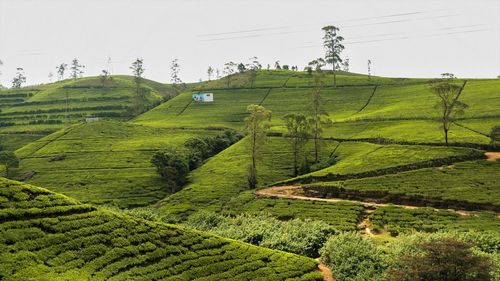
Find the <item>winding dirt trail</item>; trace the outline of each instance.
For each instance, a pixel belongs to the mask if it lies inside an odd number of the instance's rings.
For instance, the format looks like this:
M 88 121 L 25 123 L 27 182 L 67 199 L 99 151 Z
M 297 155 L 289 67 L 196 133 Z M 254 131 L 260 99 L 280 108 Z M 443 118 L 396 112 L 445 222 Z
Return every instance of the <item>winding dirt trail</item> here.
M 333 203 L 338 202 L 349 202 L 363 205 L 366 208 L 372 208 L 393 206 L 408 209 L 418 209 L 423 207 L 407 205 L 392 204 L 380 203 L 375 203 L 353 200 L 342 199 L 334 198 L 325 198 L 309 197 L 304 195 L 301 185 L 289 185 L 287 186 L 275 186 L 259 190 L 254 193 L 258 196 L 291 199 L 304 200 L 325 202 L 329 202 Z M 461 216 L 470 216 L 471 212 L 463 210 L 443 209 L 434 208 L 434 210 L 444 210 L 451 211 Z
M 335 281 L 335 279 L 333 277 L 333 275 L 331 269 L 324 264 L 320 262 L 318 266 L 318 269 L 321 273 L 325 281 Z
M 379 207 L 396 206 L 409 209 L 415 209 L 420 207 L 405 205 L 388 204 L 378 203 L 374 203 L 359 201 L 343 199 L 331 198 L 326 198 L 308 197 L 303 194 L 301 185 L 292 185 L 288 186 L 276 186 L 259 190 L 254 193 L 259 196 L 270 197 L 275 197 L 289 199 L 307 200 L 311 201 L 332 202 L 349 202 L 361 204 L 366 207 Z
M 500 160 L 500 152 L 486 152 L 485 155 L 486 156 L 488 161 L 492 161 L 493 162 L 498 161 L 499 158 Z

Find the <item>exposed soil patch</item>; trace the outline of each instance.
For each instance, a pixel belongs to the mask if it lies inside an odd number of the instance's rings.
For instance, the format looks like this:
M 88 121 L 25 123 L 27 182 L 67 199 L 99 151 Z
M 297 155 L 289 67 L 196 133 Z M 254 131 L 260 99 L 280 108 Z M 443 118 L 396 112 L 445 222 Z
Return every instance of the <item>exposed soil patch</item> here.
M 325 281 L 335 281 L 335 279 L 333 277 L 333 275 L 331 269 L 324 264 L 322 263 L 321 262 L 318 266 L 318 269 L 321 273 Z
M 485 155 L 486 156 L 488 161 L 490 161 L 494 162 L 498 161 L 499 158 L 500 160 L 500 152 L 486 152 Z

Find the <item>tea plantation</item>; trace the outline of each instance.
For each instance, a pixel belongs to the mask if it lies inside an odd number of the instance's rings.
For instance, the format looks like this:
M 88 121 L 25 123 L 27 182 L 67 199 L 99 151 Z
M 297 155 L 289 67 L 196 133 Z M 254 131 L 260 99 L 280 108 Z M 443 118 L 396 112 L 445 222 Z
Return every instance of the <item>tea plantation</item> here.
M 307 248 L 309 239 L 316 242 L 312 257 L 319 257 L 317 241 L 326 241 L 327 237 L 313 237 L 295 229 L 293 225 L 319 225 L 316 233 L 329 229 L 328 235 L 357 232 L 374 241 L 383 253 L 385 241 L 394 241 L 407 234 L 447 231 L 468 232 L 483 231 L 495 237 L 500 234 L 500 160 L 487 160 L 484 153 L 500 150 L 490 143 L 491 128 L 500 124 L 500 79 L 454 79 L 453 83 L 464 87 L 458 99 L 470 106 L 451 125 L 448 147 L 444 142 L 435 96 L 429 90 L 431 79 L 371 77 L 339 71 L 337 77 L 338 87 L 331 87 L 331 73 L 323 73 L 324 86 L 318 90 L 314 77 L 306 72 L 279 70 L 259 70 L 252 81 L 246 71 L 216 80 L 188 85 L 179 93 L 172 86 L 146 80 L 143 86 L 147 91 L 145 112 L 132 115 L 133 79 L 127 76 L 115 76 L 105 85 L 96 77 L 67 80 L 51 84 L 0 91 L 0 144 L 3 150 L 14 151 L 20 161 L 19 166 L 11 168 L 10 177 L 23 183 L 0 178 L 0 280 L 24 280 L 31 276 L 46 280 L 322 280 L 316 260 L 273 249 L 294 249 L 282 232 L 305 237 L 300 247 Z M 257 159 L 257 188 L 249 189 L 248 175 L 250 138 L 246 137 L 204 160 L 188 173 L 185 183 L 174 193 L 150 161 L 155 152 L 168 149 L 187 157 L 186 140 L 212 137 L 229 128 L 244 133 L 249 104 L 261 105 L 272 112 L 266 137 Z M 298 176 L 294 175 L 293 151 L 283 117 L 289 113 L 310 113 L 311 93 L 319 90 L 323 108 L 332 124 L 325 127 L 319 140 L 319 163 L 303 168 Z M 261 196 L 255 191 L 280 185 L 294 187 L 286 196 Z M 300 155 L 300 163 L 314 158 L 314 139 L 310 138 Z M 214 93 L 214 103 L 194 102 L 191 95 L 203 92 Z M 254 218 L 243 234 L 238 231 L 238 222 L 246 217 Z M 261 230 L 277 240 L 264 243 Z M 230 236 L 238 241 L 211 235 L 203 231 Z M 84 122 L 85 117 L 101 117 L 100 121 Z M 191 222 L 197 218 L 205 225 L 201 228 Z M 271 218 L 270 222 L 259 223 L 259 218 Z M 224 224 L 211 221 L 224 218 Z M 271 248 L 253 246 L 240 241 Z M 500 255 L 497 248 L 491 254 Z
M 63 279 L 88 280 L 268 280 L 269 275 L 274 280 L 322 280 L 320 274 L 316 272 L 316 262 L 311 259 L 287 253 L 269 250 L 175 226 L 150 222 L 96 208 L 44 189 L 3 179 L 0 182 L 0 277 L 4 280 L 25 280 L 34 277 L 46 280 Z

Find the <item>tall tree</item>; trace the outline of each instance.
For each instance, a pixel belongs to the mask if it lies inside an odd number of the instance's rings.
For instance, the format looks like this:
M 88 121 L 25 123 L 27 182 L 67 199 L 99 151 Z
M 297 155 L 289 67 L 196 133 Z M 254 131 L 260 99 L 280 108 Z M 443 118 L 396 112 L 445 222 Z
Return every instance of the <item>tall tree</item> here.
M 246 67 L 248 70 L 248 75 L 250 84 L 250 88 L 252 88 L 257 76 L 257 71 L 262 68 L 262 66 L 259 62 L 257 57 L 253 56 L 255 57 L 250 58 L 250 62 Z
M 328 63 L 332 65 L 332 70 L 334 79 L 333 80 L 333 86 L 336 87 L 336 75 L 335 71 L 338 64 L 342 62 L 342 60 L 340 57 L 341 52 L 344 50 L 344 46 L 341 42 L 345 39 L 342 36 L 338 35 L 339 28 L 332 26 L 326 26 L 321 29 L 324 31 L 323 41 L 323 45 L 326 49 L 325 60 Z
M 309 124 L 307 118 L 304 114 L 298 113 L 288 113 L 283 117 L 287 131 L 286 137 L 290 144 L 293 152 L 294 164 L 294 176 L 298 176 L 298 160 L 301 153 L 308 140 L 309 134 Z
M 130 68 L 134 77 L 135 89 L 136 94 L 133 100 L 133 108 L 132 108 L 134 113 L 137 114 L 143 111 L 144 107 L 144 100 L 143 93 L 141 85 L 142 85 L 143 79 L 142 75 L 143 75 L 145 70 L 143 66 L 143 59 L 137 58 L 132 64 Z
M 174 150 L 165 150 L 163 151 L 158 151 L 154 153 L 150 161 L 155 166 L 160 177 L 164 179 L 166 183 L 169 188 L 171 193 L 178 191 L 186 181 L 186 177 L 189 171 L 188 161 L 186 160 L 185 156 L 180 154 Z
M 16 74 L 12 80 L 12 88 L 18 89 L 21 88 L 22 84 L 26 83 L 26 79 L 23 68 L 17 68 L 16 70 Z
M 324 108 L 324 101 L 322 97 L 321 93 L 324 87 L 324 83 L 321 75 L 314 75 L 314 86 L 310 93 L 309 100 L 310 98 L 309 107 L 309 116 L 308 120 L 310 125 L 311 134 L 314 140 L 314 160 L 316 163 L 319 162 L 320 140 L 324 127 L 330 126 L 332 122 L 328 117 L 328 114 Z
M 64 79 L 64 75 L 68 65 L 65 63 L 61 63 L 60 65 L 56 67 L 58 75 L 58 79 L 59 81 Z
M 208 77 L 208 81 L 211 81 L 211 78 L 214 72 L 214 70 L 210 65 L 207 70 Z
M 71 76 L 73 79 L 77 79 L 79 77 L 83 74 L 83 68 L 85 68 L 85 66 L 80 64 L 78 60 L 75 57 L 72 61 L 70 69 L 71 71 Z
M 227 87 L 229 88 L 232 76 L 234 74 L 235 70 L 236 63 L 235 63 L 231 61 L 225 64 L 224 63 L 223 75 L 227 76 L 226 77 Z
M 439 119 L 442 125 L 445 141 L 446 145 L 448 145 L 448 133 L 453 122 L 456 116 L 463 114 L 468 105 L 458 100 L 461 92 L 465 85 L 465 81 L 462 86 L 457 85 L 448 81 L 441 81 L 430 86 L 431 92 L 435 94 L 438 98 L 435 108 L 440 111 L 440 117 Z
M 278 61 L 280 60 L 276 61 L 274 65 L 275 69 L 280 70 L 281 68 L 280 61 Z
M 252 104 L 247 107 L 247 111 L 249 114 L 249 116 L 245 118 L 245 128 L 248 138 L 249 147 L 251 162 L 249 166 L 248 175 L 248 184 L 249 188 L 255 188 L 257 185 L 257 161 L 259 157 L 261 148 L 265 141 L 266 136 L 266 132 L 268 127 L 265 123 L 271 119 L 271 112 L 263 107 L 258 105 Z
M 11 168 L 15 168 L 19 167 L 19 160 L 13 151 L 0 151 L 0 164 L 3 164 L 5 167 L 5 177 L 9 179 L 10 170 Z

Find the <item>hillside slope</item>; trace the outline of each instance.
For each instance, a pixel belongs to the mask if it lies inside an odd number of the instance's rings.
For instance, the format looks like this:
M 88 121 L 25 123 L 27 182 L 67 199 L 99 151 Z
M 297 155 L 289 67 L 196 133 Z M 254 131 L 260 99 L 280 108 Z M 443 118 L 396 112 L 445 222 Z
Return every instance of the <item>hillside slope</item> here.
M 145 221 L 86 205 L 44 189 L 0 178 L 0 279 L 5 280 L 286 280 L 322 280 L 314 260 L 287 253 L 269 250 L 175 226 Z

